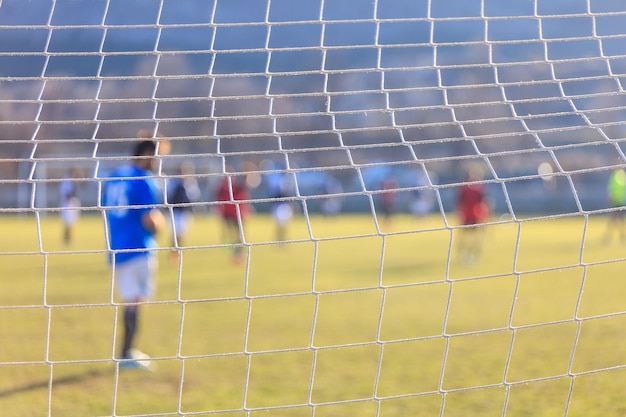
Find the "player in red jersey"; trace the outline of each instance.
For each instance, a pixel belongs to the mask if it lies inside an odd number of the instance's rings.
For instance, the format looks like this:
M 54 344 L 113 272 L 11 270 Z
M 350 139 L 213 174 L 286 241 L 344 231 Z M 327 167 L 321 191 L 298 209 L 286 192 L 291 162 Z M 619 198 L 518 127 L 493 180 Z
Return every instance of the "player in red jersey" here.
M 472 263 L 477 260 L 480 254 L 482 246 L 482 232 L 481 228 L 477 226 L 484 222 L 490 215 L 490 210 L 487 201 L 484 186 L 480 181 L 483 177 L 479 170 L 474 169 L 469 171 L 465 183 L 459 190 L 457 202 L 457 210 L 460 221 L 463 227 L 460 231 L 459 254 L 461 262 L 466 263 Z
M 251 212 L 250 204 L 244 201 L 249 200 L 250 196 L 243 177 L 233 177 L 225 177 L 220 184 L 216 192 L 216 200 L 222 203 L 218 204 L 218 211 L 223 222 L 224 232 L 224 237 L 228 243 L 236 244 L 233 248 L 233 263 L 241 263 L 242 259 L 242 239 L 245 220 Z

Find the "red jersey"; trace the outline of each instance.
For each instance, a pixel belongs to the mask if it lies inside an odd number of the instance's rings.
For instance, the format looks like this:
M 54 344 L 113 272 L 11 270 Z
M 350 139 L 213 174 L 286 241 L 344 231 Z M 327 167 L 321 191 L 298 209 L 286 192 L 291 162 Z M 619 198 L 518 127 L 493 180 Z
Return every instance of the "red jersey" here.
M 462 224 L 467 225 L 480 223 L 488 217 L 489 213 L 489 209 L 485 201 L 485 195 L 483 187 L 481 184 L 468 184 L 463 186 L 460 190 L 458 201 L 458 209 Z
M 217 189 L 216 200 L 220 202 L 231 202 L 217 205 L 219 211 L 223 218 L 233 220 L 238 220 L 238 207 L 242 220 L 249 214 L 249 208 L 247 203 L 239 203 L 236 201 L 249 200 L 250 196 L 245 186 L 235 179 L 229 181 L 226 177 Z

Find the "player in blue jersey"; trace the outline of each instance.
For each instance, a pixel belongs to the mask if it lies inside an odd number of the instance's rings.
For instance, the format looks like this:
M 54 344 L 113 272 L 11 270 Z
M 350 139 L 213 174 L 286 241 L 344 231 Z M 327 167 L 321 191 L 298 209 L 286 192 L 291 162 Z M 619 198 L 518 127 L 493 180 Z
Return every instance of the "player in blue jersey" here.
M 154 237 L 165 225 L 165 219 L 158 207 L 162 200 L 155 174 L 158 162 L 158 155 L 166 154 L 169 150 L 169 142 L 150 139 L 138 142 L 135 147 L 132 162 L 117 169 L 104 186 L 103 203 L 106 212 L 107 234 L 110 253 L 109 259 L 115 279 L 115 287 L 123 303 L 123 339 L 120 351 L 120 367 L 131 368 L 152 369 L 153 365 L 148 356 L 133 347 L 138 328 L 139 308 L 142 302 L 151 298 L 154 290 L 156 267 L 156 258 L 151 250 L 157 245 Z

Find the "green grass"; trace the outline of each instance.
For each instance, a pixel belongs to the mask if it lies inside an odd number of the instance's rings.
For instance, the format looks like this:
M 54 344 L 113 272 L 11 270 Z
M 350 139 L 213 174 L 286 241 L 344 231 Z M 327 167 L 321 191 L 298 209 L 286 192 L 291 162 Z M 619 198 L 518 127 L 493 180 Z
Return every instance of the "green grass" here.
M 456 246 L 464 231 L 446 228 L 439 216 L 421 219 L 398 215 L 379 232 L 370 216 L 312 217 L 308 225 L 301 216 L 290 225 L 288 243 L 276 245 L 270 218 L 260 215 L 251 218 L 246 230 L 246 264 L 232 265 L 229 249 L 221 241 L 220 226 L 214 217 L 197 217 L 181 265 L 170 265 L 167 250 L 159 251 L 160 267 L 156 300 L 143 308 L 138 346 L 158 361 L 156 373 L 120 371 L 114 365 L 116 322 L 120 312 L 106 260 L 101 217 L 81 217 L 71 247 L 61 245 L 61 227 L 57 217 L 0 217 L 4 237 L 0 244 L 0 408 L 12 416 L 177 415 L 188 413 L 234 417 L 270 415 L 279 417 L 320 416 L 398 417 L 413 416 L 550 416 L 588 417 L 623 416 L 626 412 L 623 394 L 626 387 L 626 281 L 624 277 L 624 247 L 619 243 L 602 244 L 606 218 L 578 216 L 487 225 L 481 262 L 468 266 L 457 261 Z M 168 245 L 169 235 L 163 234 L 161 244 Z

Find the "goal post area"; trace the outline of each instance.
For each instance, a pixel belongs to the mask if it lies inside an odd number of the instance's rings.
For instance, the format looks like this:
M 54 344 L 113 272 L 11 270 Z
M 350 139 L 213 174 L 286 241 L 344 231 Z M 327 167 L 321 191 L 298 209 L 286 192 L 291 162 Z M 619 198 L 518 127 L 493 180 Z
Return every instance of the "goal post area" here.
M 369 417 L 490 415 L 503 417 L 624 415 L 623 386 L 626 353 L 621 335 L 626 317 L 623 282 L 626 192 L 625 155 L 626 5 L 614 0 L 238 0 L 0 0 L 0 218 L 6 238 L 0 245 L 0 338 L 8 344 L 0 353 L 0 407 L 25 415 L 197 415 L 307 417 L 350 415 Z M 149 374 L 124 369 L 116 355 L 124 326 L 108 249 L 103 191 L 114 170 L 132 161 L 132 149 L 145 132 L 171 144 L 171 153 L 157 157 L 158 206 L 170 221 L 175 209 L 168 191 L 185 178 L 195 187 L 188 233 L 174 238 L 171 225 L 158 239 L 159 278 L 155 298 L 144 302 L 138 342 L 159 368 Z M 77 187 L 80 214 L 71 240 L 61 221 L 65 207 L 60 192 L 68 181 Z M 219 206 L 237 204 L 235 221 L 221 222 Z M 217 202 L 218 188 L 226 183 L 226 200 Z M 239 181 L 246 186 L 241 198 L 233 190 Z

